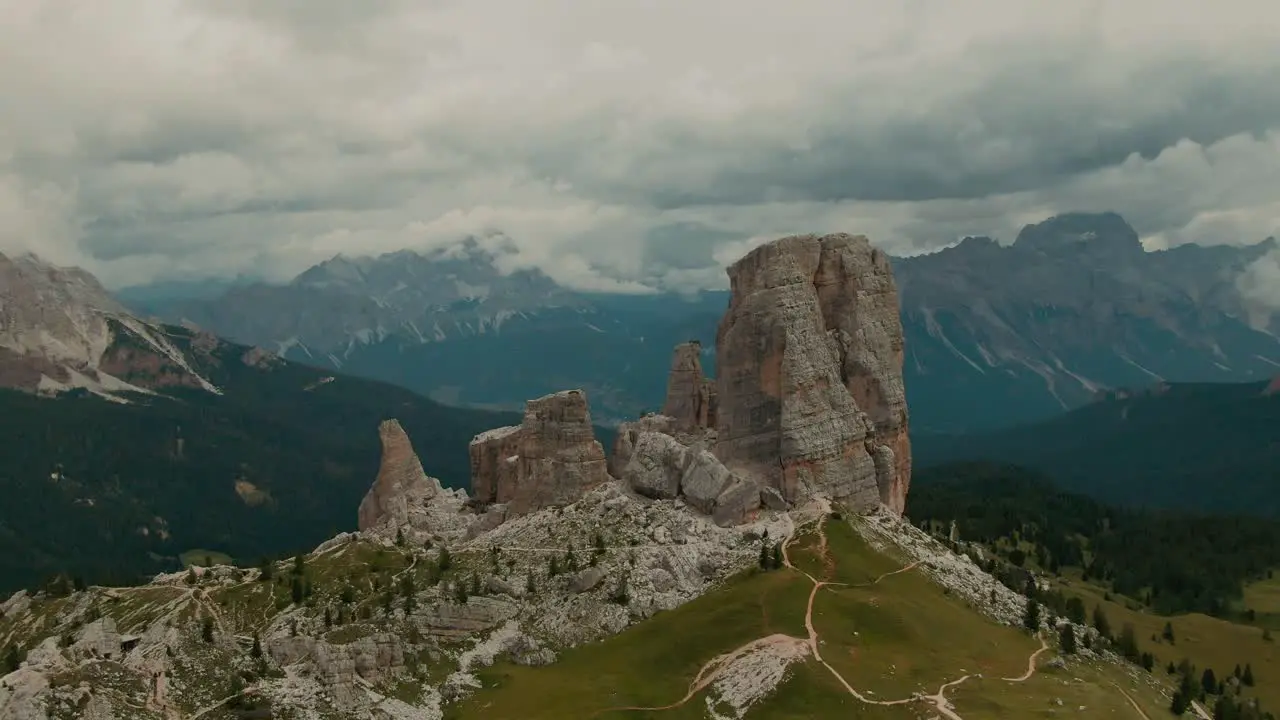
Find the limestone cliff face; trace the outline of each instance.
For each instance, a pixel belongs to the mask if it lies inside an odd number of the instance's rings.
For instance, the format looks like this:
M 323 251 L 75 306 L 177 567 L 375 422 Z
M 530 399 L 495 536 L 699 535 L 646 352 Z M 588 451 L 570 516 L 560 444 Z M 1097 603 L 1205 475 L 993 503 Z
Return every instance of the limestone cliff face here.
M 666 398 L 661 414 L 675 419 L 678 428 L 684 430 L 715 427 L 716 393 L 714 383 L 704 376 L 701 361 L 701 344 L 697 341 L 691 341 L 676 346 L 669 375 Z
M 866 237 L 843 235 L 785 237 L 757 248 L 729 268 L 731 303 L 717 333 L 718 402 L 716 456 L 733 472 L 777 489 L 790 502 L 817 491 L 863 512 L 882 504 L 899 513 L 903 510 L 910 477 L 910 452 L 902 377 L 903 339 L 895 285 L 886 254 L 871 247 Z
M 482 503 L 504 503 L 508 515 L 520 515 L 545 507 L 569 504 L 580 498 L 586 490 L 608 481 L 607 463 L 602 446 L 595 440 L 586 396 L 582 390 L 568 390 L 528 401 L 521 425 L 487 432 L 475 437 L 469 446 L 472 474 L 472 485 L 476 500 Z
M 379 427 L 382 450 L 381 464 L 375 481 L 361 502 L 358 512 L 358 527 L 362 532 L 382 526 L 397 528 L 410 524 L 414 510 L 423 507 L 443 491 L 438 480 L 426 475 L 408 437 L 398 422 L 393 419 L 382 422 Z
M 519 478 L 519 457 L 522 426 L 508 426 L 490 430 L 475 436 L 469 445 L 471 487 L 472 497 L 482 505 L 508 502 L 514 496 Z

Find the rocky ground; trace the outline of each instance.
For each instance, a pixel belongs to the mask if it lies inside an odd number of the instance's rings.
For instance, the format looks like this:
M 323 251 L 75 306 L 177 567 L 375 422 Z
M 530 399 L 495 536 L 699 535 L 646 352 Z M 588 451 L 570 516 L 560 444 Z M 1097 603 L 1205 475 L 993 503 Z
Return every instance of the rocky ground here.
M 676 501 L 648 501 L 611 482 L 567 506 L 520 516 L 476 537 L 445 548 L 397 546 L 395 540 L 373 534 L 341 534 L 304 558 L 298 573 L 292 561 L 275 564 L 267 581 L 260 571 L 219 566 L 160 576 L 144 587 L 92 588 L 61 597 L 20 593 L 6 601 L 0 622 L 0 648 L 16 644 L 30 649 L 20 670 L 5 676 L 0 687 L 0 718 L 98 717 L 90 712 L 127 712 L 137 717 L 211 716 L 242 689 L 257 704 L 271 707 L 276 717 L 317 718 L 356 717 L 439 718 L 439 706 L 480 686 L 472 671 L 503 654 L 528 665 L 555 661 L 555 649 L 597 639 L 697 596 L 727 576 L 755 562 L 762 532 L 781 533 L 786 519 L 774 515 L 742 527 L 722 528 Z M 301 602 L 292 601 L 296 583 L 302 586 Z
M 29 649 L 23 666 L 0 680 L 0 717 L 17 719 L 233 717 L 230 711 L 257 707 L 283 718 L 441 718 L 446 705 L 483 688 L 475 671 L 501 658 L 532 665 L 554 662 L 559 649 L 601 638 L 700 595 L 730 575 L 756 564 L 761 535 L 781 539 L 824 515 L 813 507 L 765 514 L 749 525 L 725 529 L 674 500 L 648 500 L 613 483 L 590 492 L 576 503 L 519 517 L 472 539 L 451 545 L 442 571 L 443 548 L 397 546 L 393 539 L 346 533 L 324 544 L 301 560 L 277 563 L 265 581 L 259 570 L 213 567 L 160 576 L 142 588 L 94 588 L 60 597 L 20 593 L 5 601 L 0 626 L 0 647 L 18 643 Z M 1018 624 L 1026 600 L 936 539 L 890 513 L 853 518 L 853 526 L 877 549 L 901 560 L 1003 624 Z M 708 717 L 739 717 L 784 679 L 789 665 L 809 654 L 805 641 L 781 636 L 761 639 L 711 663 L 691 687 L 691 695 L 706 688 Z M 1081 658 L 1111 664 L 1117 659 L 1082 648 Z M 294 603 L 290 594 L 300 582 L 304 598 Z

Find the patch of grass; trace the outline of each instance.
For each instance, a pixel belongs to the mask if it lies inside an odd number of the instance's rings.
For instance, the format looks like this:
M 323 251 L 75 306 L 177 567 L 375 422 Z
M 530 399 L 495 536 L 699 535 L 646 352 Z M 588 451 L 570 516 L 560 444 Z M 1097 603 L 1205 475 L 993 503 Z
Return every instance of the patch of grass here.
M 325 634 L 324 640 L 330 643 L 336 645 L 350 644 L 375 633 L 376 629 L 370 625 L 359 623 L 352 623 L 332 630 Z
M 734 577 L 720 587 L 676 609 L 662 613 L 604 641 L 566 650 L 554 665 L 530 668 L 502 662 L 480 673 L 483 683 L 494 690 L 483 692 L 451 708 L 452 718 L 584 718 L 606 708 L 629 705 L 662 706 L 683 698 L 690 681 L 708 660 L 753 639 L 774 633 L 804 636 L 803 615 L 808 594 L 807 581 L 797 582 L 795 573 L 784 571 L 759 572 L 752 570 Z M 706 712 L 699 700 L 663 716 L 701 718 Z M 614 712 L 599 717 L 644 717 L 636 713 Z
M 1177 665 L 1184 657 L 1201 669 L 1212 668 L 1217 677 L 1224 678 L 1231 674 L 1236 665 L 1251 664 L 1257 681 L 1255 687 L 1246 691 L 1261 699 L 1264 709 L 1274 712 L 1280 705 L 1280 643 L 1263 641 L 1261 628 L 1199 614 L 1191 614 L 1168 617 L 1137 610 L 1119 602 L 1106 600 L 1103 592 L 1091 584 L 1072 582 L 1059 584 L 1065 594 L 1081 597 L 1090 613 L 1096 605 L 1101 604 L 1115 633 L 1119 633 L 1125 623 L 1133 623 L 1140 647 L 1154 655 L 1157 662 L 1157 673 L 1163 675 L 1163 669 L 1170 661 Z M 1161 637 L 1166 621 L 1174 628 L 1174 643 L 1152 639 Z
M 195 548 L 180 554 L 179 558 L 183 568 L 193 565 L 204 567 L 215 565 L 235 565 L 235 560 L 230 555 L 217 551 Z
M 1159 694 L 1159 681 L 1134 668 L 1072 660 L 1062 669 L 1045 668 L 1053 652 L 1040 655 L 1041 670 L 1024 684 L 1001 679 L 1021 676 L 1039 643 L 1022 630 L 996 624 L 915 570 L 885 576 L 903 567 L 900 561 L 871 549 L 848 523 L 830 519 L 826 525 L 828 562 L 823 561 L 817 532 L 806 532 L 789 548 L 792 561 L 811 575 L 850 586 L 824 586 L 815 597 L 813 623 L 820 636 L 821 656 L 855 688 L 872 698 L 891 700 L 936 693 L 940 685 L 968 674 L 982 674 L 948 693 L 965 719 L 1079 715 L 1083 706 L 1091 717 L 1137 717 L 1118 684 L 1153 718 L 1167 703 Z M 679 708 L 660 712 L 608 710 L 625 706 L 660 707 L 681 700 L 701 666 L 712 658 L 756 638 L 779 632 L 804 639 L 805 607 L 813 584 L 798 571 L 785 569 L 767 572 L 749 571 L 704 596 L 604 641 L 564 651 L 556 664 L 532 669 L 503 663 L 479 672 L 486 689 L 447 709 L 448 718 L 639 718 L 643 717 L 702 718 L 708 712 L 703 694 Z M 821 664 L 812 658 L 791 666 L 781 686 L 752 710 L 751 716 L 773 718 L 850 717 L 867 718 L 914 718 L 935 714 L 930 703 L 921 700 L 893 707 L 860 702 Z
M 1247 584 L 1244 588 L 1243 601 L 1243 607 L 1255 611 L 1253 624 L 1273 630 L 1273 634 L 1280 635 L 1280 575 L 1273 572 L 1272 576 L 1266 579 Z

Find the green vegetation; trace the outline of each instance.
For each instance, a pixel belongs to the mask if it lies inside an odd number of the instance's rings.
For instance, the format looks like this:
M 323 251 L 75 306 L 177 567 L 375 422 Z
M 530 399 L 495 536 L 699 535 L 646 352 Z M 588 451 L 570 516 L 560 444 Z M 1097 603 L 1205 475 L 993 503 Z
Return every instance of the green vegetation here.
M 954 519 L 961 542 L 977 542 L 989 550 L 987 567 L 1013 587 L 1019 564 L 1054 576 L 1053 588 L 1037 597 L 1043 604 L 1079 622 L 1087 616 L 1102 635 L 1113 638 L 1115 650 L 1143 668 L 1165 668 L 1184 691 L 1184 699 L 1212 706 L 1224 695 L 1201 697 L 1206 675 L 1212 674 L 1219 686 L 1235 666 L 1280 674 L 1280 649 L 1268 638 L 1265 624 L 1275 618 L 1275 572 L 1266 568 L 1280 563 L 1276 526 L 1268 521 L 1246 518 L 1228 519 L 1113 508 L 1054 489 L 1042 475 L 1021 468 L 986 464 L 961 464 L 928 470 L 915 477 L 907 511 L 912 520 L 945 534 Z M 1226 693 L 1223 706 L 1259 699 L 1263 708 L 1280 708 L 1280 684 L 1243 683 L 1243 669 L 1234 687 L 1241 694 Z M 1245 714 L 1224 717 L 1262 717 Z
M 930 468 L 914 477 L 907 512 L 914 522 L 942 529 L 955 522 L 961 540 L 984 543 L 1014 565 L 1033 565 L 1053 574 L 1076 567 L 1084 580 L 1100 582 L 1112 593 L 1128 596 L 1161 613 L 1196 611 L 1225 617 L 1239 612 L 1245 582 L 1265 578 L 1270 568 L 1280 566 L 1280 523 L 1252 518 L 1226 518 L 1109 507 L 1091 499 L 1058 490 L 1040 473 L 1013 466 L 977 462 Z
M 209 349 L 193 349 L 189 331 L 169 327 L 170 339 L 196 360 L 197 369 L 223 390 L 222 396 L 187 388 L 170 388 L 167 395 L 135 397 L 126 405 L 75 392 L 52 400 L 0 389 L 0 492 L 9 511 L 0 514 L 0 593 L 37 585 L 59 572 L 93 583 L 127 585 L 162 570 L 203 563 L 203 556 L 256 558 L 309 548 L 354 525 L 356 507 L 376 474 L 380 452 L 377 426 L 384 419 L 397 418 L 413 441 L 427 472 L 454 487 L 465 486 L 469 476 L 468 442 L 476 432 L 519 421 L 514 415 L 446 407 L 391 385 L 347 377 L 320 384 L 327 373 L 292 362 L 253 368 L 240 360 L 247 348 L 223 343 Z
M 1275 440 L 1280 421 L 1280 393 L 1264 396 L 1265 382 L 1240 384 L 1171 384 L 1159 390 L 1102 400 L 1041 423 L 992 432 L 950 436 L 912 433 L 914 466 L 924 469 L 959 461 L 993 461 L 1018 464 L 1049 474 L 1060 487 L 1116 505 L 1178 509 L 1187 511 L 1280 517 L 1280 445 Z
M 1062 670 L 1043 666 L 1026 682 L 1014 683 L 999 678 L 1022 676 L 1038 643 L 1024 631 L 996 624 L 914 570 L 888 575 L 902 569 L 902 562 L 871 549 L 845 520 L 827 520 L 825 555 L 819 533 L 806 530 L 788 550 L 793 564 L 823 580 L 856 586 L 825 586 L 814 597 L 813 625 L 820 636 L 822 658 L 855 688 L 881 700 L 908 698 L 915 692 L 936 693 L 940 685 L 978 671 L 982 674 L 947 692 L 965 720 L 1039 716 L 1057 699 L 1072 708 L 1083 704 L 1101 713 L 1133 713 L 1126 692 L 1151 716 L 1168 703 L 1156 692 L 1155 679 L 1135 680 L 1122 668 L 1073 660 Z M 681 700 L 699 671 L 710 659 L 775 632 L 804 640 L 805 607 L 813 585 L 803 574 L 787 567 L 777 571 L 753 568 L 705 595 L 671 611 L 661 613 L 609 639 L 563 651 L 555 665 L 528 667 L 502 662 L 480 672 L 486 689 L 445 711 L 453 719 L 501 717 L 542 718 L 585 717 L 620 718 L 659 716 L 645 711 L 609 710 L 625 706 L 662 707 Z M 898 706 L 869 705 L 853 698 L 829 670 L 810 657 L 791 666 L 781 686 L 753 709 L 753 716 L 775 718 L 829 717 L 912 718 L 933 708 L 921 700 Z M 706 716 L 705 689 L 683 705 L 661 712 L 660 717 L 699 718 Z
M 184 568 L 194 565 L 205 567 L 216 565 L 235 565 L 235 560 L 231 556 L 217 551 L 202 549 L 193 549 L 179 554 L 179 561 Z

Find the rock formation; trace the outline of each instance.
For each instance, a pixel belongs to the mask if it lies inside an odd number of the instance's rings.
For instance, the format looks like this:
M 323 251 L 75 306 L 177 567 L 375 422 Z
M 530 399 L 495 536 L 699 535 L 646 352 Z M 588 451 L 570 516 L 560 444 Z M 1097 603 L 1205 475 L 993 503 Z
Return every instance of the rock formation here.
M 383 421 L 378 428 L 383 451 L 378 476 L 360 504 L 358 511 L 358 527 L 359 531 L 394 535 L 398 531 L 406 530 L 426 535 L 448 535 L 462 533 L 475 518 L 462 512 L 466 497 L 464 490 L 444 490 L 439 480 L 426 475 L 408 437 L 396 419 Z
M 638 493 L 655 498 L 682 498 L 721 524 L 747 521 L 760 505 L 779 510 L 815 491 L 862 512 L 883 505 L 901 514 L 910 477 L 910 453 L 902 376 L 903 340 L 895 288 L 887 257 L 861 236 L 789 236 L 756 249 L 729 268 L 732 296 L 717 336 L 717 380 L 703 377 L 697 341 L 676 346 L 663 413 L 620 425 L 610 469 Z
M 509 515 L 522 515 L 545 507 L 565 505 L 578 499 L 587 490 L 608 481 L 607 463 L 602 446 L 595 439 L 586 397 L 582 390 L 567 390 L 528 401 L 521 425 L 492 430 L 474 437 L 469 447 L 474 497 L 479 504 L 504 504 Z
M 717 332 L 718 409 L 715 454 L 730 470 L 774 488 L 791 502 L 814 490 L 863 512 L 882 504 L 901 514 L 910 479 L 910 453 L 902 376 L 903 342 L 896 290 L 887 255 L 871 246 L 864 236 L 791 236 L 758 247 L 730 267 L 731 302 Z
M 701 363 L 701 343 L 695 340 L 677 345 L 674 351 L 672 365 L 669 375 L 666 398 L 662 411 L 662 415 L 674 418 L 679 429 L 684 430 L 716 427 L 716 389 L 713 382 L 704 376 Z

